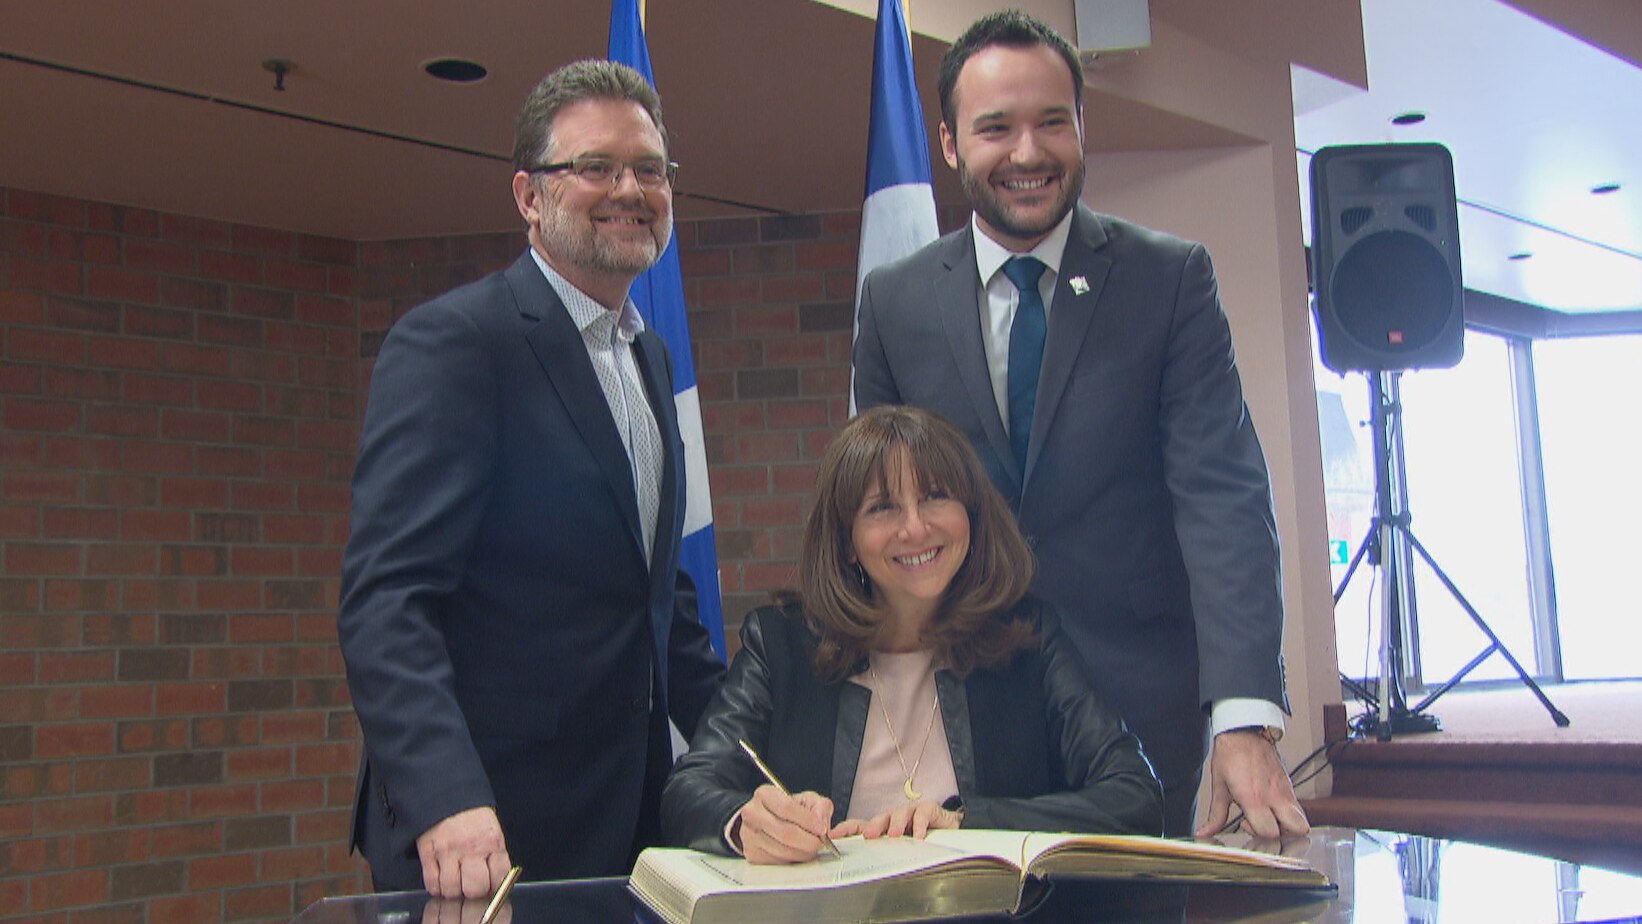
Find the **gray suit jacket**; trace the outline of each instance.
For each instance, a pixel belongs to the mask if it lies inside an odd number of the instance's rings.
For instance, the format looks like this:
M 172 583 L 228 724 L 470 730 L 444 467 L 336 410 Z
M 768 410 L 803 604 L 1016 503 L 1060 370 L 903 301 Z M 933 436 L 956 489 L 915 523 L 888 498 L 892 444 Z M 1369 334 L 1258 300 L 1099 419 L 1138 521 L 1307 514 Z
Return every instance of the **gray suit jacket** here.
M 1221 698 L 1253 697 L 1286 706 L 1281 658 L 1282 615 L 1277 541 L 1266 465 L 1246 408 L 1213 270 L 1204 247 L 1097 213 L 1078 205 L 1050 307 L 1048 334 L 1025 473 L 1015 463 L 991 387 L 981 335 L 974 247 L 969 226 L 869 275 L 863 289 L 854 362 L 858 406 L 900 403 L 936 409 L 969 436 L 995 483 L 1015 509 L 1041 565 L 1036 590 L 1059 608 L 1100 695 L 1116 705 L 1141 739 L 1165 787 L 1170 834 L 1185 833 L 1205 751 L 1206 704 Z

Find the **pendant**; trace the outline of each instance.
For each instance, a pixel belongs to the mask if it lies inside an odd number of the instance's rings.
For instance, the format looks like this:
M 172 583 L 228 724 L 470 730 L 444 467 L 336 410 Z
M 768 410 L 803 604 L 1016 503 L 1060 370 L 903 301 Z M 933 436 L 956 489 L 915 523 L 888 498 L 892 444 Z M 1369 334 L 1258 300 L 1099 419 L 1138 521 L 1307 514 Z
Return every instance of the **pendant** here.
M 909 801 L 918 801 L 921 797 L 921 793 L 913 787 L 913 778 L 909 777 L 905 781 L 903 787 L 904 794 Z

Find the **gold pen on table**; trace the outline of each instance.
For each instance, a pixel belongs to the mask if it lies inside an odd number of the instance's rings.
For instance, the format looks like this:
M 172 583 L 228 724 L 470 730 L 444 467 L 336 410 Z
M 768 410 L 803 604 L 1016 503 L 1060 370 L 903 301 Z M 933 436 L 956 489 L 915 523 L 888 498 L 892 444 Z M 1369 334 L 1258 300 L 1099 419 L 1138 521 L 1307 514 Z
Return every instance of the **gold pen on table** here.
M 493 924 L 514 885 L 522 872 L 522 866 L 513 866 L 505 876 L 480 919 L 479 924 Z
M 737 742 L 750 758 L 767 781 L 783 795 L 792 798 L 791 794 L 749 744 L 739 738 Z M 835 858 L 842 859 L 841 852 L 828 835 L 822 833 L 821 838 L 824 845 L 832 854 Z

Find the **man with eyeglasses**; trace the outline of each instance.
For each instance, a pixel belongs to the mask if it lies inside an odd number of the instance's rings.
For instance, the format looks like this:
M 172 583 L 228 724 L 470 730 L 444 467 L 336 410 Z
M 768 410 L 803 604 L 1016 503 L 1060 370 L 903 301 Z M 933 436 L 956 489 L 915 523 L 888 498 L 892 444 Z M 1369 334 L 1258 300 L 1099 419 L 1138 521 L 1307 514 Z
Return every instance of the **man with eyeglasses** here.
M 688 736 L 724 672 L 695 613 L 693 586 L 677 564 L 686 492 L 668 352 L 628 298 L 629 286 L 660 257 L 672 233 L 672 177 L 658 97 L 641 75 L 620 63 L 584 60 L 552 72 L 532 91 L 517 121 L 512 189 L 530 244 L 514 265 L 409 311 L 386 335 L 375 363 L 354 479 L 351 531 L 344 558 L 339 632 L 364 746 L 351 843 L 369 860 L 376 888 L 475 898 L 490 893 L 514 864 L 531 880 L 625 875 L 639 849 L 656 841 L 658 796 L 671 762 L 668 718 Z

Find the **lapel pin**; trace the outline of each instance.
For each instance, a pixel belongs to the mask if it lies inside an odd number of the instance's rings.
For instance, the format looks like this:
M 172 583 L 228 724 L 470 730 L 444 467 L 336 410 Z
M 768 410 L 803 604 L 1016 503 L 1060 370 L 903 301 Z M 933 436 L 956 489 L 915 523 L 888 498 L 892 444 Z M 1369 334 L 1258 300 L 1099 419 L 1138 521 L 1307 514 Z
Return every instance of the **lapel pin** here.
M 1070 287 L 1074 294 L 1080 296 L 1085 294 L 1089 291 L 1089 286 L 1086 280 L 1083 276 L 1072 276 L 1069 281 Z

